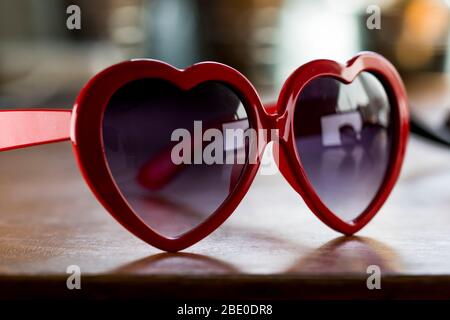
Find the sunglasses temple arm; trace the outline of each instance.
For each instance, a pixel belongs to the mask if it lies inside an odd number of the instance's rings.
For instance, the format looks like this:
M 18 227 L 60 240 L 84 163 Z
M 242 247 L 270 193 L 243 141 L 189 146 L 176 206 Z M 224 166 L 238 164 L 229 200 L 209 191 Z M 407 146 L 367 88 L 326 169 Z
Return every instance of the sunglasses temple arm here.
M 15 110 L 0 110 L 0 151 L 3 151 L 37 145 L 67 140 L 71 138 L 70 137 L 71 110 L 64 109 L 34 109 L 22 110 L 19 109 Z

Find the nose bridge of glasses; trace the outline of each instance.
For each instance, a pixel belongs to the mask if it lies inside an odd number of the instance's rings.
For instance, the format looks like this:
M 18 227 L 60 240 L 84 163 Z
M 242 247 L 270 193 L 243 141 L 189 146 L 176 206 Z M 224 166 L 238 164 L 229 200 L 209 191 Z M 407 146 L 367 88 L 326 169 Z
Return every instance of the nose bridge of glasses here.
M 264 105 L 264 110 L 262 118 L 262 123 L 263 127 L 267 132 L 267 143 L 274 141 L 278 139 L 280 135 L 279 131 L 280 127 L 279 125 L 280 117 L 277 111 L 277 103 L 268 103 Z
M 287 109 L 283 109 L 281 114 L 276 103 L 272 103 L 270 104 L 265 104 L 262 122 L 263 127 L 268 131 L 267 143 L 272 142 L 276 143 L 278 142 L 287 140 L 289 132 L 289 126 L 288 126 L 290 115 Z

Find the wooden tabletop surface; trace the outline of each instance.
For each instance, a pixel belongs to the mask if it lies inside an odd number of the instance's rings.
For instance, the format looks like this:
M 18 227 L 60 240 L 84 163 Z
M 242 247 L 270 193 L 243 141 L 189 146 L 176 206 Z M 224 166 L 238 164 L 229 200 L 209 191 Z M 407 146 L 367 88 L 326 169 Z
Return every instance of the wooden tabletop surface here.
M 435 297 L 450 298 L 450 151 L 413 137 L 410 143 L 401 178 L 388 201 L 371 223 L 354 237 L 344 237 L 325 226 L 310 212 L 301 199 L 281 176 L 257 176 L 250 191 L 230 219 L 211 235 L 192 247 L 178 254 L 163 253 L 134 237 L 118 224 L 95 199 L 80 175 L 73 156 L 70 143 L 61 143 L 0 153 L 0 298 L 56 297 L 63 298 L 104 298 L 149 297 L 186 299 L 207 298 L 405 298 Z M 68 290 L 66 286 L 66 270 L 69 265 L 78 265 L 82 271 L 81 290 Z M 366 284 L 368 265 L 378 265 L 382 273 L 380 290 L 368 290 Z

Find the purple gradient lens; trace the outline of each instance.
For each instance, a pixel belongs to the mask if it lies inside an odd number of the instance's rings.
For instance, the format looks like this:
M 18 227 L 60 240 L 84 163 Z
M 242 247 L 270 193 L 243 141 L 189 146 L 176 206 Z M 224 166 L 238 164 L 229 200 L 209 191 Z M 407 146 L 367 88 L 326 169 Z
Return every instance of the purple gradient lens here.
M 351 84 L 345 84 L 331 77 L 320 77 L 309 82 L 302 91 L 296 103 L 294 122 L 295 126 L 294 130 L 298 155 L 310 182 L 321 199 L 328 208 L 344 221 L 351 221 L 358 217 L 371 203 L 381 187 L 387 170 L 392 149 L 392 125 L 389 98 L 382 84 L 372 73 L 362 72 Z
M 105 111 L 103 122 L 103 140 L 106 158 L 112 175 L 122 194 L 134 211 L 143 221 L 157 232 L 169 237 L 174 237 L 192 229 L 217 210 L 234 189 L 246 163 L 244 158 L 244 164 L 225 164 L 217 163 L 207 164 L 201 158 L 199 163 L 195 163 L 194 154 L 201 154 L 213 140 L 187 144 L 191 150 L 190 164 L 174 164 L 172 154 L 174 148 L 181 140 L 172 141 L 172 133 L 179 128 L 191 134 L 190 142 L 195 140 L 194 121 L 201 121 L 202 129 L 200 136 L 209 129 L 223 130 L 228 124 L 238 125 L 244 130 L 249 127 L 246 110 L 237 94 L 226 85 L 219 82 L 206 82 L 195 87 L 188 91 L 183 91 L 169 82 L 157 79 L 142 79 L 130 83 L 119 89 L 111 98 Z M 237 157 L 246 152 L 246 145 L 239 147 L 237 143 L 235 149 L 222 150 L 224 157 Z M 184 156 L 185 150 L 179 153 Z

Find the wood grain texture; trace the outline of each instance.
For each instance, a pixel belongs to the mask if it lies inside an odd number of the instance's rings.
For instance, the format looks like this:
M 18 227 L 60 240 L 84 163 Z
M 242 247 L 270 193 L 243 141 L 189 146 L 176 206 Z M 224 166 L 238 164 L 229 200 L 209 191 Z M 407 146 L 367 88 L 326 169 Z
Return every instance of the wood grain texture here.
M 302 200 L 280 175 L 270 176 L 258 175 L 250 191 L 230 219 L 214 233 L 199 243 L 179 254 L 162 253 L 132 236 L 111 217 L 95 199 L 78 172 L 69 142 L 0 153 L 0 298 L 5 299 L 38 297 L 45 298 L 114 298 L 148 297 L 189 299 L 200 298 L 306 298 L 414 298 L 427 297 L 450 298 L 450 151 L 412 137 L 400 181 L 386 204 L 372 222 L 354 237 L 343 237 L 326 227 L 307 209 Z M 82 271 L 82 289 L 77 291 L 66 290 L 66 268 L 70 265 L 79 265 Z M 378 264 L 382 272 L 382 290 L 368 290 L 366 286 L 367 265 Z

